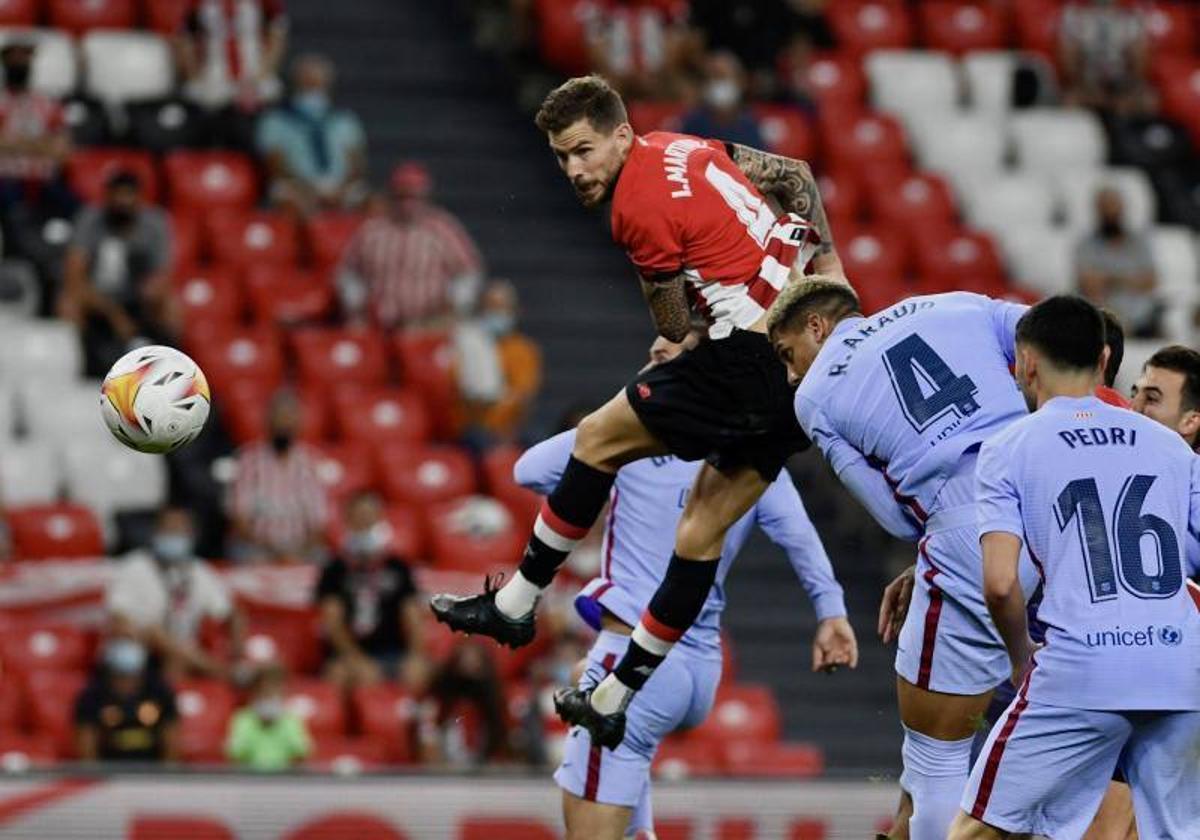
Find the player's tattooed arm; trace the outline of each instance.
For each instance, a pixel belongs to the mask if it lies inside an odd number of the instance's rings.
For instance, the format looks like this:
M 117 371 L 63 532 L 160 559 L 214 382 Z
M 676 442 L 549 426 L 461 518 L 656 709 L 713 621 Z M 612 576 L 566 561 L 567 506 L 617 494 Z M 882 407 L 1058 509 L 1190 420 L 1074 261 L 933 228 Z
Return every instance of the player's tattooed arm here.
M 691 315 L 686 296 L 684 274 L 664 275 L 648 280 L 643 277 L 641 281 L 642 290 L 649 307 L 658 334 L 672 342 L 681 342 L 688 336 L 691 326 Z
M 816 179 L 810 167 L 805 161 L 784 157 L 738 144 L 726 144 L 730 156 L 752 184 L 764 194 L 774 198 L 784 211 L 797 214 L 810 221 L 822 239 L 813 260 L 813 267 L 817 272 L 842 274 L 843 270 L 834 245 L 833 236 L 820 195 Z

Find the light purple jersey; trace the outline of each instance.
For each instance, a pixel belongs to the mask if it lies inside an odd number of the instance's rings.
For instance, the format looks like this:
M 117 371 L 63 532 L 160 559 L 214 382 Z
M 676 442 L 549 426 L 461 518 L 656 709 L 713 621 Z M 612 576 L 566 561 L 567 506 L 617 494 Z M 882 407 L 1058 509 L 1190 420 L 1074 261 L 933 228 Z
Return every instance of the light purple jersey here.
M 638 460 L 621 468 L 614 484 L 603 538 L 601 575 L 584 586 L 577 603 L 582 615 L 597 627 L 600 606 L 631 626 L 636 625 L 662 579 L 674 549 L 676 529 L 700 464 L 664 456 Z M 834 575 L 829 558 L 789 475 L 784 470 L 758 501 L 727 533 L 715 583 L 700 615 L 679 643 L 684 648 L 703 655 L 720 656 L 720 617 L 725 605 L 724 583 L 730 567 L 756 523 L 785 552 L 820 619 L 846 615 L 843 592 Z M 573 429 L 542 442 L 525 452 L 514 468 L 515 481 L 545 495 L 558 484 L 575 442 Z
M 918 538 L 939 491 L 957 467 L 963 454 L 1028 412 L 1010 370 L 1015 360 L 1014 331 L 1026 307 L 970 293 L 951 293 L 905 299 L 878 313 L 844 320 L 835 327 L 797 391 L 794 405 L 799 422 L 846 486 L 890 533 L 910 540 Z
M 1109 405 L 1094 397 L 1059 398 L 984 443 L 976 466 L 979 533 L 1004 532 L 1020 536 L 1043 577 L 1044 591 L 1037 618 L 1046 626 L 1045 647 L 1037 651 L 1027 696 L 1043 704 L 1095 710 L 1200 710 L 1200 614 L 1184 587 L 1184 543 L 1200 531 L 1200 462 L 1177 433 L 1145 417 Z

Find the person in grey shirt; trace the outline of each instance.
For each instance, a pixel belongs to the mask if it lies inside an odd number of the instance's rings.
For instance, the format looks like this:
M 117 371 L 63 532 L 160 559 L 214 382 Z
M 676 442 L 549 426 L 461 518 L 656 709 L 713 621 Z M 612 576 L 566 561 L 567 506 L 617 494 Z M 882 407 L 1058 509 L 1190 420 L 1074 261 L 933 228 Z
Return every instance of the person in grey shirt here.
M 1096 204 L 1098 223 L 1096 231 L 1082 240 L 1076 248 L 1075 265 L 1079 293 L 1098 306 L 1109 309 L 1115 313 L 1131 336 L 1139 338 L 1155 338 L 1161 335 L 1160 321 L 1163 305 L 1156 292 L 1156 276 L 1151 252 L 1145 237 L 1128 229 L 1124 220 L 1124 209 L 1122 195 L 1113 188 L 1104 188 L 1097 193 Z
M 107 179 L 103 204 L 84 208 L 76 218 L 73 238 L 65 256 L 63 288 L 59 301 L 59 315 L 77 324 L 82 330 L 88 375 L 101 376 L 122 353 L 139 343 L 162 343 L 171 335 L 173 316 L 166 273 L 171 257 L 171 234 L 166 214 L 160 208 L 144 205 L 139 177 L 128 170 L 117 170 Z

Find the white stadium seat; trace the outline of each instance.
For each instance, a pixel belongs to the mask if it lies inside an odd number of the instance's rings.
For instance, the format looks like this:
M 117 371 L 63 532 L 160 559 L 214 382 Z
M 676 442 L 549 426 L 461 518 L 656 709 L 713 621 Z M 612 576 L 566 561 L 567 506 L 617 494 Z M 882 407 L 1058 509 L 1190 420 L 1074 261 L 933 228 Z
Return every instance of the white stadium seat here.
M 9 441 L 0 447 L 0 500 L 7 506 L 50 503 L 58 499 L 61 486 L 61 474 L 56 446 L 44 441 L 27 439 L 19 442 Z
M 900 50 L 877 50 L 870 53 L 865 60 L 865 67 L 870 82 L 872 103 L 879 109 L 901 117 L 907 125 L 923 114 L 952 112 L 957 109 L 959 98 L 959 83 L 955 61 L 943 53 Z
M 993 117 L 977 114 L 962 113 L 951 115 L 931 115 L 910 134 L 916 157 L 924 167 L 946 175 L 961 193 L 968 183 L 1000 171 L 1006 154 L 1007 144 L 1001 121 Z
M 3 447 L 9 444 L 15 436 L 16 430 L 16 407 L 15 396 L 11 387 L 0 383 L 0 452 L 3 452 Z M 0 319 L 0 331 L 4 331 L 6 322 Z
M 25 382 L 30 381 L 67 382 L 79 377 L 83 368 L 82 348 L 76 328 L 65 321 L 25 320 L 0 332 L 0 379 L 12 382 Z
M 1044 178 L 1023 174 L 1006 173 L 972 181 L 969 186 L 970 194 L 962 196 L 964 213 L 973 226 L 994 233 L 1000 233 L 1011 227 L 1049 227 L 1053 224 L 1055 206 L 1054 195 Z
M 1156 214 L 1156 200 L 1152 185 L 1144 172 L 1140 169 L 1123 167 L 1090 170 L 1065 170 L 1054 178 L 1064 211 L 1066 227 L 1081 235 L 1094 232 L 1097 222 L 1095 203 L 1096 195 L 1103 187 L 1111 187 L 1120 192 L 1124 200 L 1124 217 L 1126 226 L 1131 230 L 1144 230 L 1153 224 Z
M 1016 226 L 995 232 L 998 239 L 1008 267 L 1010 276 L 1020 285 L 1034 292 L 1047 295 L 1071 292 L 1076 288 L 1074 261 L 1077 239 L 1067 231 L 1046 226 Z
M 1032 172 L 1057 173 L 1067 168 L 1082 169 L 1102 166 L 1107 158 L 1107 141 L 1099 118 L 1084 109 L 1036 108 L 1016 113 L 1011 117 L 1010 128 L 1018 165 Z
M 108 442 L 110 434 L 103 422 L 100 410 L 100 387 L 98 382 L 59 382 L 34 379 L 18 384 L 19 402 L 26 432 L 29 437 L 63 445 L 69 442 L 91 445 Z
M 105 433 L 107 438 L 98 443 L 66 444 L 61 448 L 67 494 L 72 500 L 90 507 L 106 518 L 118 512 L 159 508 L 167 501 L 167 483 L 166 462 L 164 458 L 138 453 L 119 444 Z
M 961 64 L 966 81 L 969 105 L 976 112 L 1005 116 L 1011 109 L 1013 90 L 1013 79 L 1017 62 L 1016 55 L 1008 51 L 979 51 L 970 53 L 963 58 Z
M 36 42 L 36 47 L 30 85 L 36 91 L 55 98 L 64 98 L 76 91 L 79 70 L 76 46 L 72 38 L 56 30 L 42 29 L 0 28 L 0 47 L 16 39 Z
M 82 49 L 87 70 L 86 87 L 88 93 L 104 102 L 127 102 L 157 99 L 170 95 L 174 82 L 173 62 L 168 42 L 154 34 L 98 30 L 90 33 L 83 38 Z
M 1149 242 L 1156 270 L 1159 297 L 1169 305 L 1164 321 L 1165 336 L 1171 340 L 1191 344 L 1194 338 L 1193 314 L 1200 303 L 1200 258 L 1198 258 L 1196 238 L 1190 229 L 1182 226 L 1160 226 L 1149 231 Z

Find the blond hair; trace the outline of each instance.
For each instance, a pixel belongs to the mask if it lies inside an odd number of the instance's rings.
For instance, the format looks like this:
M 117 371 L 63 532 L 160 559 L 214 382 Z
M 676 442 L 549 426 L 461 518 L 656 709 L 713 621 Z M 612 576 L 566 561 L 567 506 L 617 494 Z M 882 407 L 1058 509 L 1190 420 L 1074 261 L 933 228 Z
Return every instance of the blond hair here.
M 828 315 L 839 315 L 859 311 L 860 305 L 858 296 L 846 280 L 829 275 L 816 274 L 800 277 L 793 277 L 779 294 L 767 313 L 767 334 L 772 334 L 808 312 L 819 311 Z

